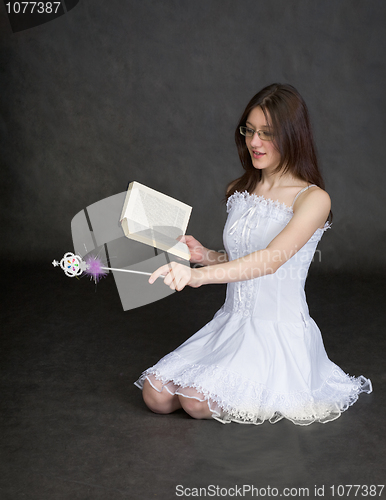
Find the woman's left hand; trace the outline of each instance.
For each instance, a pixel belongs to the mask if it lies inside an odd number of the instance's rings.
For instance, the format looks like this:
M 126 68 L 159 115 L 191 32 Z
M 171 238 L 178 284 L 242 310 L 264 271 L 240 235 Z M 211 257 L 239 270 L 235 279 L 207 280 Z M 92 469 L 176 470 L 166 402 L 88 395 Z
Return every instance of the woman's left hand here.
M 187 285 L 196 288 L 202 285 L 199 280 L 199 270 L 190 268 L 189 266 L 184 265 L 174 262 L 160 267 L 150 276 L 149 283 L 152 284 L 161 275 L 165 275 L 164 282 L 168 286 L 173 290 L 180 291 Z

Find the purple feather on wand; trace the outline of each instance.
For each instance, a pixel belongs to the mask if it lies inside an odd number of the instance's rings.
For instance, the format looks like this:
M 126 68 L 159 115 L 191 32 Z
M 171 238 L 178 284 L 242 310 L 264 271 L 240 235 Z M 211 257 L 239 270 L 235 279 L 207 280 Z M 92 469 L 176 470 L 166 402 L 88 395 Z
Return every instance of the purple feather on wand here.
M 102 266 L 102 262 L 100 258 L 96 256 L 90 256 L 85 260 L 86 264 L 86 269 L 85 267 L 84 273 L 87 275 L 97 283 L 102 277 L 106 277 L 108 273 L 106 270 L 106 268 Z

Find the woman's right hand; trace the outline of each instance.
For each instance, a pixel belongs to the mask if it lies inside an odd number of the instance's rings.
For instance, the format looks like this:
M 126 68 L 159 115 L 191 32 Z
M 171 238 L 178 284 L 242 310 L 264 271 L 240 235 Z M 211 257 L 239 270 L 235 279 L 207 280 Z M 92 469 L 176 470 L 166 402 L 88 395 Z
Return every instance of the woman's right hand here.
M 190 262 L 194 263 L 198 263 L 204 265 L 207 255 L 208 249 L 203 246 L 200 242 L 190 235 L 182 235 L 177 238 L 178 241 L 180 241 L 188 246 L 191 255 Z

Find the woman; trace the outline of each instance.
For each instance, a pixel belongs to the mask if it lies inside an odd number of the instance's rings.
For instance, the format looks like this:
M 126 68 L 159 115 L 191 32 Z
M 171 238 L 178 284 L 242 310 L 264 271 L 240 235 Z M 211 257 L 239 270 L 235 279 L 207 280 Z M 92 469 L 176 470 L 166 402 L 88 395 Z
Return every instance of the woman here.
M 306 276 L 318 243 L 324 232 L 331 227 L 331 202 L 318 168 L 307 107 L 299 93 L 290 85 L 273 84 L 263 89 L 249 101 L 236 130 L 236 143 L 245 174 L 229 184 L 226 197 L 228 216 L 223 235 L 226 255 L 207 249 L 190 235 L 182 238 L 190 249 L 192 262 L 198 262 L 205 267 L 192 269 L 176 263 L 158 268 L 148 280 L 151 284 L 163 273 L 165 284 L 180 292 L 186 285 L 196 287 L 211 283 L 228 283 L 225 303 L 210 322 L 179 347 L 143 373 L 136 385 L 143 389 L 144 402 L 153 412 L 166 414 L 182 408 L 195 419 L 214 418 L 224 423 L 232 422 L 260 424 L 267 420 L 273 424 L 284 417 L 301 426 L 317 421 L 324 423 L 335 419 L 357 400 L 359 392 L 372 392 L 371 382 L 362 376 L 355 378 L 347 375 L 327 357 L 319 328 L 309 314 L 304 289 Z

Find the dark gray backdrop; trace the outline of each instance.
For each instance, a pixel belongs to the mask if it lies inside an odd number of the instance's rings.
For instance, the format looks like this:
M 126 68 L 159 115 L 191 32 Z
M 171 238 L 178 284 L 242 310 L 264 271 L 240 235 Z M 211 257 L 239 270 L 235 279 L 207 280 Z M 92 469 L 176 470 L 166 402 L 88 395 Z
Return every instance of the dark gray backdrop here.
M 136 180 L 194 206 L 188 231 L 210 248 L 221 249 L 225 207 L 220 203 L 226 184 L 242 173 L 233 139 L 234 128 L 247 101 L 262 87 L 272 82 L 293 83 L 309 104 L 327 192 L 331 195 L 334 223 L 319 245 L 324 259 L 313 266 L 323 270 L 375 271 L 385 264 L 385 170 L 384 151 L 385 129 L 385 47 L 386 3 L 382 1 L 224 0 L 103 0 L 82 0 L 72 11 L 53 21 L 25 31 L 12 34 L 3 2 L 0 6 L 1 40 L 1 148 L 2 258 L 52 261 L 72 249 L 70 222 L 73 216 L 87 205 L 125 190 L 129 181 Z

